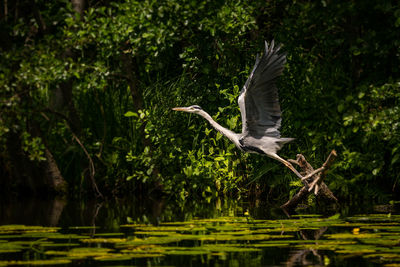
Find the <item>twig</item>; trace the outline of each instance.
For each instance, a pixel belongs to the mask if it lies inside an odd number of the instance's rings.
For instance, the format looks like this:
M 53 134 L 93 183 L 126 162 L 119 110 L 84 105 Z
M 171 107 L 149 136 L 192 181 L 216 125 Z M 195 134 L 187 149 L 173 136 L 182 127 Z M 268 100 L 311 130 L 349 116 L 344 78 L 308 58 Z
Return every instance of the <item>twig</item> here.
M 49 108 L 47 108 L 43 110 L 43 111 L 52 113 L 64 119 L 66 125 L 69 130 L 70 130 L 74 140 L 75 140 L 82 149 L 88 159 L 89 163 L 90 177 L 92 185 L 93 188 L 98 197 L 104 198 L 102 194 L 98 188 L 95 179 L 95 169 L 94 164 L 92 158 L 88 152 L 83 144 L 71 128 L 69 119 L 63 114 L 59 112 L 53 110 Z
M 103 198 L 103 197 L 102 193 L 99 190 L 95 181 L 95 177 L 94 179 L 95 173 L 95 169 L 93 161 L 90 155 L 83 144 L 82 143 L 76 135 L 71 131 L 71 133 L 76 142 L 79 144 L 87 157 L 89 161 L 90 176 L 93 188 L 99 197 Z
M 337 156 L 337 154 L 335 150 L 332 150 L 324 164 L 323 164 L 321 168 L 320 168 L 316 170 L 320 170 L 321 174 L 317 177 L 314 180 L 310 185 L 309 191 L 310 193 L 314 186 L 316 186 L 315 190 L 315 194 L 317 194 L 319 185 L 321 183 L 325 176 L 327 169 L 330 167 Z
M 308 174 L 301 179 L 302 181 L 306 180 L 322 171 L 323 169 L 323 167 L 318 168 L 320 169 L 315 170 L 312 172 Z

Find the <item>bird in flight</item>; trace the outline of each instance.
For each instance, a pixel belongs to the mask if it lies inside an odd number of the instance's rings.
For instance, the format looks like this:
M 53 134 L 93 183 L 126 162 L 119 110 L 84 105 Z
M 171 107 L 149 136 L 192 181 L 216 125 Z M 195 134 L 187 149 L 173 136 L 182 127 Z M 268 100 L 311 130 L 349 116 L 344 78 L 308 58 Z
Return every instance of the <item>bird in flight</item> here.
M 255 64 L 239 95 L 238 102 L 240 109 L 242 121 L 242 133 L 236 133 L 220 125 L 206 112 L 199 105 L 194 105 L 187 107 L 176 107 L 172 110 L 198 114 L 204 118 L 218 131 L 229 139 L 241 150 L 245 152 L 262 154 L 279 161 L 296 174 L 299 178 L 303 178 L 301 174 L 287 161 L 279 156 L 277 152 L 287 143 L 294 140 L 294 138 L 286 138 L 280 136 L 280 131 L 282 116 L 279 101 L 278 90 L 276 83 L 277 78 L 282 74 L 286 60 L 286 54 L 280 52 L 280 45 L 275 46 L 273 40 L 269 45 L 265 41 L 265 51 L 261 58 L 257 55 Z

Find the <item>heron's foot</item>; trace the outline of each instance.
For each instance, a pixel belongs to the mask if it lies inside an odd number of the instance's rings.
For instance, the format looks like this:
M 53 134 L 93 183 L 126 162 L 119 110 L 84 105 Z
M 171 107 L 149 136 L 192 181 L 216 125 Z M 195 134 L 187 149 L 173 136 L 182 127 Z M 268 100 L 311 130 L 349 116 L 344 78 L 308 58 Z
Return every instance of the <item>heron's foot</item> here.
M 286 160 L 292 164 L 292 165 L 295 164 L 298 166 L 300 166 L 299 162 L 297 160 L 291 159 Z
M 284 163 L 286 167 L 287 167 L 295 173 L 296 175 L 297 176 L 301 179 L 303 180 L 303 176 L 296 170 L 290 162 L 287 161 Z

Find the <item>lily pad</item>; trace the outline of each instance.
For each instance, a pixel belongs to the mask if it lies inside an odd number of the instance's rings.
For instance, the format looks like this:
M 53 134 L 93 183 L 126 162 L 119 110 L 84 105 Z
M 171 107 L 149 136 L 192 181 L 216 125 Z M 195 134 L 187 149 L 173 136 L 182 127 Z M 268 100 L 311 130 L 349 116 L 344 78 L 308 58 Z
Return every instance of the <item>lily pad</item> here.
M 10 259 L 25 252 L 29 255 L 37 253 L 49 260 L 57 260 L 67 262 L 79 260 L 84 264 L 92 262 L 108 262 L 131 261 L 138 258 L 153 259 L 157 264 L 164 265 L 164 257 L 170 260 L 172 255 L 184 259 L 191 257 L 206 259 L 226 260 L 239 255 L 256 259 L 255 265 L 259 265 L 261 260 L 270 250 L 277 251 L 304 251 L 304 253 L 317 253 L 321 250 L 327 251 L 343 259 L 347 257 L 363 257 L 369 261 L 383 262 L 389 264 L 400 263 L 400 258 L 393 255 L 400 255 L 400 217 L 376 215 L 371 216 L 365 215 L 348 218 L 338 219 L 339 216 L 328 218 L 323 218 L 318 215 L 312 214 L 299 216 L 290 219 L 272 220 L 257 220 L 247 217 L 225 217 L 206 219 L 195 219 L 185 222 L 170 222 L 162 223 L 158 226 L 141 224 L 133 224 L 121 226 L 124 232 L 97 233 L 91 236 L 76 233 L 81 230 L 94 229 L 90 227 L 71 227 L 67 230 L 56 228 L 16 226 L 3 227 L 3 233 L 0 237 L 0 254 Z M 2 261 L 0 265 L 20 265 L 25 264 L 32 265 L 36 264 L 21 258 L 21 261 Z M 42 264 L 52 265 L 46 262 Z
M 67 264 L 71 263 L 71 260 L 65 259 L 50 259 L 48 260 L 36 260 L 18 261 L 0 261 L 0 266 L 3 265 L 3 266 L 12 265 L 26 265 L 24 266 L 31 265 L 50 265 L 50 266 L 54 265 L 63 264 Z
M 125 238 L 89 238 L 85 239 L 81 239 L 80 241 L 84 243 L 122 243 L 127 241 L 127 239 Z

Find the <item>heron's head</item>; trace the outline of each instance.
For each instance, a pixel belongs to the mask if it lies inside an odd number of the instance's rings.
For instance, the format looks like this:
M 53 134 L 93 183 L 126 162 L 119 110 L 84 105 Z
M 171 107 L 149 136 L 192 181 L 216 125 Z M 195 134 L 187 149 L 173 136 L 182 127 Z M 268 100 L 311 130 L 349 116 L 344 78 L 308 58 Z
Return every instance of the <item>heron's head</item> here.
M 196 105 L 191 105 L 193 106 L 185 107 L 176 107 L 171 109 L 177 111 L 182 111 L 192 113 L 198 113 L 203 110 L 202 109 L 200 106 Z

